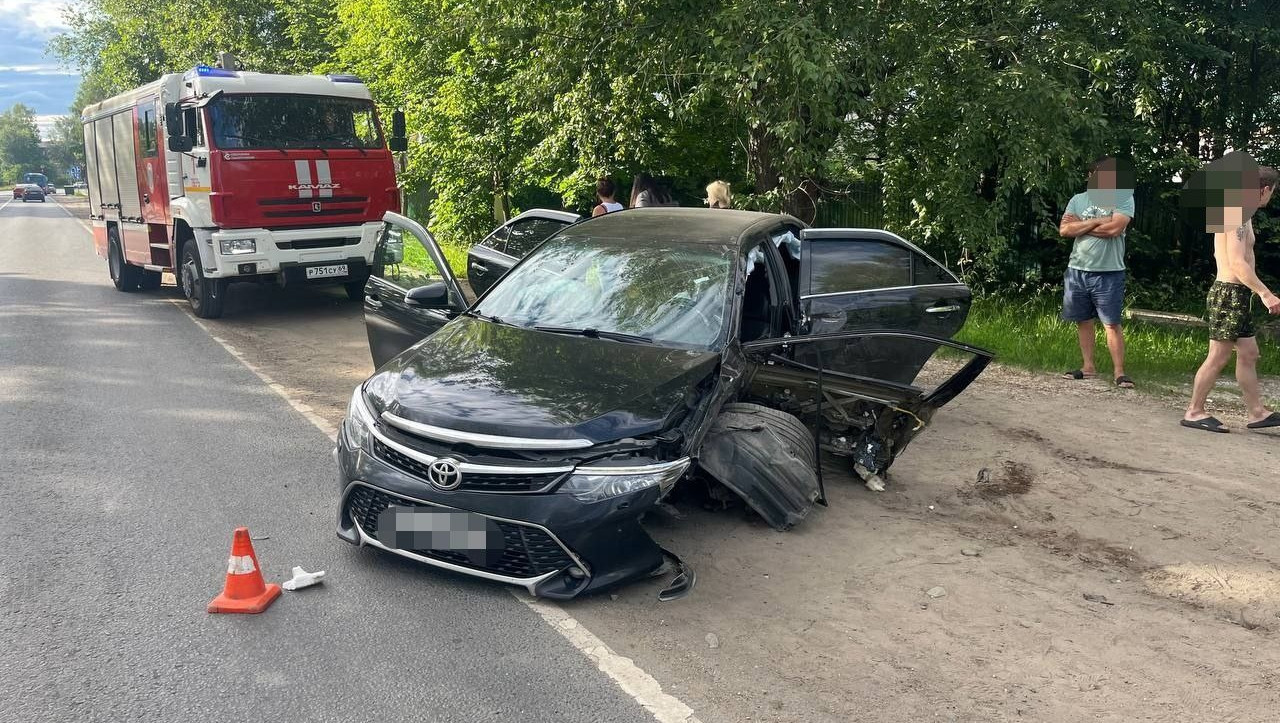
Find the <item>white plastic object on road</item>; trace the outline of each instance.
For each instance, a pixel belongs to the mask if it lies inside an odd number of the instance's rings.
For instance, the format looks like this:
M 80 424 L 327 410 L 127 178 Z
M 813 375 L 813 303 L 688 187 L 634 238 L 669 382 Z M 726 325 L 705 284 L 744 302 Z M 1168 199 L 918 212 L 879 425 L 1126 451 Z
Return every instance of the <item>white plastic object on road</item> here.
M 321 571 L 312 573 L 306 572 L 301 566 L 296 566 L 292 568 L 293 578 L 286 581 L 281 586 L 286 590 L 293 591 L 319 584 L 323 579 L 325 572 Z

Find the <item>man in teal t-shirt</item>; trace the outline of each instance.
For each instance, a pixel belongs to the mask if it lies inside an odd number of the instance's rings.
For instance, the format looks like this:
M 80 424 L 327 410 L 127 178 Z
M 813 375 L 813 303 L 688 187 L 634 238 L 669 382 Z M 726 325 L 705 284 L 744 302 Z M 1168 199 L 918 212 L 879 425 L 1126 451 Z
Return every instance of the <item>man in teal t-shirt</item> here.
M 1081 368 L 1065 373 L 1065 378 L 1082 379 L 1096 376 L 1094 353 L 1096 336 L 1094 318 L 1100 319 L 1105 327 L 1108 348 L 1112 359 L 1115 385 L 1127 388 L 1133 387 L 1133 382 L 1124 372 L 1124 341 L 1121 326 L 1125 281 L 1125 231 L 1135 212 L 1133 196 L 1134 174 L 1130 163 L 1110 157 L 1103 157 L 1091 164 L 1087 190 L 1072 197 L 1060 222 L 1060 234 L 1074 241 L 1064 281 L 1063 319 L 1077 324 L 1078 338 L 1083 360 Z

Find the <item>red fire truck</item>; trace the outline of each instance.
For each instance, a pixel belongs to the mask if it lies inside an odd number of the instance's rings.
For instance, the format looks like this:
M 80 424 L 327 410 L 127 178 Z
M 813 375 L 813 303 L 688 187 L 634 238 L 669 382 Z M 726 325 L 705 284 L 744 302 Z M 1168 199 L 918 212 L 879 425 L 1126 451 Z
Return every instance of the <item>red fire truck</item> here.
M 244 72 L 225 62 L 218 67 L 198 66 L 185 73 L 164 75 L 157 81 L 86 108 L 82 118 L 87 159 L 86 171 L 96 252 L 108 261 L 112 282 L 121 291 L 159 288 L 163 271 L 171 271 L 198 317 L 220 317 L 228 284 L 234 281 L 273 281 L 279 283 L 343 283 L 352 299 L 361 296 L 384 212 L 400 210 L 392 156 L 367 87 L 352 75 L 298 76 Z M 404 150 L 403 115 L 396 113 L 391 149 Z

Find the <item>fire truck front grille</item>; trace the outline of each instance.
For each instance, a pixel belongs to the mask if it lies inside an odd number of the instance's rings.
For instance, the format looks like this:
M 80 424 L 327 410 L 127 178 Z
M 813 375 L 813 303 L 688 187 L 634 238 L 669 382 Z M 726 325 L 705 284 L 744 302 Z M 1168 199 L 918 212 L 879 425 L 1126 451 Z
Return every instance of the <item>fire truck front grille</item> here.
M 290 242 L 277 242 L 276 245 L 279 250 L 304 250 L 328 248 L 356 245 L 360 243 L 360 237 L 350 237 L 348 238 L 312 239 L 299 240 Z
M 326 197 L 300 198 L 296 197 L 259 199 L 258 205 L 271 209 L 262 211 L 265 218 L 289 218 L 351 216 L 364 214 L 369 198 L 364 196 L 332 196 Z
M 310 198 L 289 197 L 287 198 L 277 198 L 259 199 L 257 203 L 261 206 L 286 206 L 290 205 L 301 206 L 306 206 L 309 210 L 311 202 L 318 201 L 325 203 L 363 203 L 367 202 L 368 198 L 363 196 L 334 196 L 330 197 Z

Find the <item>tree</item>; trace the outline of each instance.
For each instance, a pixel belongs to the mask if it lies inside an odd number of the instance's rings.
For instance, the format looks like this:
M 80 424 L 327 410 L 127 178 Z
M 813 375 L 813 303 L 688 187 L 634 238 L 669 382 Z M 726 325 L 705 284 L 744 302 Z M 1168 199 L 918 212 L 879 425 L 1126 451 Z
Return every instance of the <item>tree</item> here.
M 46 152 L 51 170 L 50 176 L 55 175 L 60 178 L 69 176 L 70 168 L 77 167 L 83 169 L 85 165 L 83 130 L 78 116 L 67 115 L 59 117 L 55 120 Z
M 883 225 L 902 232 L 949 260 L 965 258 L 970 282 L 994 287 L 1018 284 L 1030 268 L 1044 272 L 1066 257 L 1055 231 L 1058 206 L 1083 185 L 1085 164 L 1102 153 L 1129 153 L 1147 182 L 1163 182 L 1230 148 L 1249 148 L 1265 163 L 1280 161 L 1273 131 L 1280 126 L 1280 0 L 851 0 L 755 0 L 694 4 L 676 0 L 620 0 L 603 13 L 598 3 L 539 0 L 340 0 L 336 3 L 230 0 L 162 0 L 144 8 L 126 0 L 86 0 L 70 17 L 71 32 L 56 44 L 57 51 L 86 71 L 86 100 L 210 59 L 217 50 L 231 50 L 255 70 L 354 72 L 365 78 L 382 109 L 404 108 L 413 144 L 402 183 L 431 199 L 431 227 L 449 242 L 474 242 L 534 187 L 556 192 L 568 207 L 586 208 L 597 175 L 665 174 L 688 199 L 715 177 L 734 182 L 738 204 L 813 218 L 823 203 L 854 187 L 876 191 Z M 1135 228 L 1132 238 L 1153 268 L 1174 257 Z
M 45 157 L 40 144 L 40 139 L 33 109 L 20 103 L 0 114 L 0 178 L 7 182 L 20 179 L 22 172 L 41 172 L 45 166 Z

